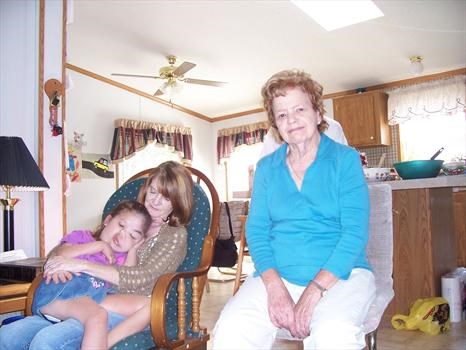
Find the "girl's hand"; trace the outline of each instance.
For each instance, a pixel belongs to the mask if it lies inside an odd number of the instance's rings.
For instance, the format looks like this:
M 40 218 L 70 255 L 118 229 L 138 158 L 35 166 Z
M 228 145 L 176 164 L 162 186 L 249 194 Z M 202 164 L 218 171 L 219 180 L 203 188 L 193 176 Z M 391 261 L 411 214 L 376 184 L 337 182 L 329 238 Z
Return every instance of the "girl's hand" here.
M 136 266 L 137 264 L 137 251 L 139 248 L 145 241 L 146 240 L 142 239 L 132 247 L 130 249 L 128 252 L 124 265 L 125 266 Z
M 44 274 L 45 284 L 49 284 L 52 280 L 54 284 L 62 283 L 65 283 L 73 278 L 73 274 L 67 271 L 59 271 L 52 274 L 50 274 L 46 276 Z
M 133 246 L 132 246 L 128 252 L 128 254 L 133 253 L 135 254 L 137 251 L 142 245 L 146 240 L 144 239 L 142 239 L 138 242 Z
M 110 265 L 114 264 L 115 263 L 115 259 L 114 252 L 108 243 L 107 243 L 103 241 L 97 241 L 100 245 L 100 249 L 108 261 Z
M 79 259 L 70 258 L 66 258 L 61 256 L 55 256 L 48 259 L 44 267 L 44 277 L 50 276 L 58 272 L 67 271 L 73 273 L 78 273 L 83 272 L 86 266 L 86 261 Z

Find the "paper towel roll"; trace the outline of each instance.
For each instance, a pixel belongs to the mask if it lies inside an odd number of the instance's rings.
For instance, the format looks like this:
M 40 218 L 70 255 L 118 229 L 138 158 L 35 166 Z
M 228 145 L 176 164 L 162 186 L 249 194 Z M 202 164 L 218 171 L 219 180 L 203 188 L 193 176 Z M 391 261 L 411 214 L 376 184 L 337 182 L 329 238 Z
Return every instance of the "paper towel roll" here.
M 461 286 L 462 284 L 459 276 L 455 276 L 451 274 L 443 275 L 441 279 L 442 292 L 442 296 L 448 301 L 450 308 L 450 322 L 461 322 L 462 318 L 462 301 Z

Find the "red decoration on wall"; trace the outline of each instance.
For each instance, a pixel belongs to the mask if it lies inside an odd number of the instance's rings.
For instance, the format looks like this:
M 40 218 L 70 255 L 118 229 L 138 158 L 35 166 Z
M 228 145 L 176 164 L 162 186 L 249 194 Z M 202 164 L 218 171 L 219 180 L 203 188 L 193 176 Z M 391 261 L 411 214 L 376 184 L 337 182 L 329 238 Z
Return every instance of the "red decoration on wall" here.
M 63 131 L 62 127 L 58 123 L 58 110 L 60 102 L 60 98 L 63 94 L 64 90 L 63 84 L 59 81 L 55 79 L 50 79 L 44 84 L 44 89 L 50 101 L 49 112 L 50 110 L 49 124 L 51 128 L 52 136 L 56 136 L 61 135 Z

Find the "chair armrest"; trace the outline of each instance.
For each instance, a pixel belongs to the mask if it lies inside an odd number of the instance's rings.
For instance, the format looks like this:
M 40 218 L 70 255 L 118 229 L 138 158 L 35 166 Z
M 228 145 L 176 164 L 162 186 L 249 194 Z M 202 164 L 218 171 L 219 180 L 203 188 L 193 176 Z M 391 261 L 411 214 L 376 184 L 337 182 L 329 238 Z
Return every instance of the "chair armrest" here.
M 203 252 L 199 266 L 196 270 L 187 272 L 178 272 L 166 274 L 159 277 L 154 286 L 151 299 L 151 332 L 155 343 L 162 348 L 173 348 L 182 345 L 184 340 L 186 324 L 185 315 L 185 292 L 184 279 L 193 278 L 192 288 L 193 290 L 192 300 L 193 330 L 200 331 L 199 326 L 200 305 L 204 283 L 211 263 L 213 247 L 213 238 L 207 235 L 204 242 Z M 169 340 L 165 326 L 166 306 L 167 296 L 171 286 L 175 281 L 179 281 L 178 290 L 178 338 L 175 342 Z

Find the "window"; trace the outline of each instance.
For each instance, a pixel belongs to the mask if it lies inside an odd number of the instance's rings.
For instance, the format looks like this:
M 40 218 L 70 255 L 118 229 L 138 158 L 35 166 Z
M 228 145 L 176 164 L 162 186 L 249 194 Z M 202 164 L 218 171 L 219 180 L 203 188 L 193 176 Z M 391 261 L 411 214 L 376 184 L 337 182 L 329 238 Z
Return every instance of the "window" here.
M 249 170 L 252 166 L 254 170 L 263 147 L 263 142 L 251 145 L 243 145 L 235 148 L 227 162 L 228 172 L 228 187 L 229 193 L 228 198 L 232 199 L 232 192 L 238 192 L 247 191 L 250 189 L 249 180 Z
M 149 145 L 137 152 L 131 157 L 123 161 L 118 164 L 118 182 L 119 186 L 129 179 L 132 176 L 143 170 L 153 168 L 166 161 L 172 160 L 174 161 L 181 162 L 181 157 L 163 145 L 157 145 L 154 143 Z
M 412 118 L 399 125 L 400 131 L 401 155 L 402 160 L 429 159 L 439 148 L 444 147 L 444 151 L 437 158 L 442 159 L 446 162 L 466 158 L 466 116 L 465 112 L 461 111 L 451 115 L 433 115 L 422 118 Z

